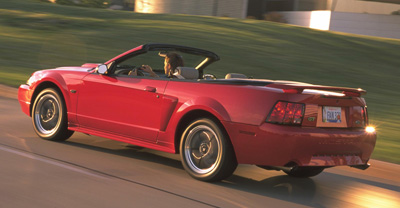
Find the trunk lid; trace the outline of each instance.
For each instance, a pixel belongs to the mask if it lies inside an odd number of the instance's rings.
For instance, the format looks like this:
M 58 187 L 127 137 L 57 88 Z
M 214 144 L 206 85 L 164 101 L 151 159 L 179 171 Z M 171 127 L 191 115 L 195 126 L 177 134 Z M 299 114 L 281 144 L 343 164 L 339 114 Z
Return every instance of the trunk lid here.
M 306 127 L 335 128 L 362 128 L 366 127 L 368 123 L 367 110 L 365 100 L 360 96 L 366 94 L 366 90 L 353 88 L 328 86 L 314 85 L 300 82 L 280 81 L 275 81 L 265 87 L 281 89 L 284 93 L 288 94 L 288 102 L 301 103 L 305 104 L 304 110 L 304 114 L 301 126 Z

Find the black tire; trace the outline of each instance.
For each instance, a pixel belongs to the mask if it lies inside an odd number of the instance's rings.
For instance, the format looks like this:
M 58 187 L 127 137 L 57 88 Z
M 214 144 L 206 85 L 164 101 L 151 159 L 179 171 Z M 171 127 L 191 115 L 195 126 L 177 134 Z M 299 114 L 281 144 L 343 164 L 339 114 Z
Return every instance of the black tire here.
M 302 178 L 306 178 L 315 176 L 323 172 L 324 168 L 322 167 L 294 167 L 291 171 L 287 171 L 283 170 L 286 174 L 292 177 Z
M 184 168 L 193 178 L 203 181 L 219 181 L 231 176 L 237 167 L 237 163 L 233 148 L 225 132 L 217 123 L 210 119 L 206 118 L 202 118 L 194 121 L 189 125 L 187 127 L 182 135 L 180 145 L 181 160 Z
M 64 101 L 62 97 L 58 91 L 52 88 L 49 88 L 42 90 L 36 98 L 32 110 L 32 120 L 34 129 L 37 135 L 41 138 L 46 140 L 57 141 L 63 141 L 71 137 L 74 132 L 69 130 L 68 129 L 67 112 Z

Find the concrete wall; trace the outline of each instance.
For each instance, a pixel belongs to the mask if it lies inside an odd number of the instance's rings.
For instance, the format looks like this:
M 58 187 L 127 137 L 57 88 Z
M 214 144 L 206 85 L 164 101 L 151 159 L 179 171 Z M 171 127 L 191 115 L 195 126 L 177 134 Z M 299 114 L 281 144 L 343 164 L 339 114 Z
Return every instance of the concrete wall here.
M 400 10 L 400 4 L 383 3 L 379 2 L 372 2 L 356 0 L 337 0 L 337 3 L 332 7 L 333 11 L 338 12 L 349 12 L 353 13 L 374 14 L 390 14 L 394 11 L 396 11 Z
M 337 12 L 361 13 L 374 14 L 391 14 L 392 12 L 400 10 L 400 4 L 387 3 L 366 1 L 358 0 L 295 0 L 295 11 L 301 11 L 324 10 L 329 10 Z
M 333 12 L 331 16 L 330 31 L 337 31 L 349 33 L 382 37 L 400 39 L 400 15 L 390 15 L 368 14 L 347 13 L 343 12 Z
M 247 9 L 247 4 L 248 0 L 183 0 L 136 0 L 135 7 L 135 12 L 146 13 L 159 13 L 182 14 L 200 15 L 215 16 L 220 16 L 240 18 L 245 18 L 246 13 Z
M 336 31 L 356 34 L 400 39 L 400 15 L 365 14 L 340 12 L 320 11 L 305 11 L 303 12 L 300 11 L 296 12 L 280 12 L 284 17 L 288 24 L 292 24 L 307 27 L 318 29 Z
M 289 24 L 297 25 L 316 29 L 325 30 L 329 30 L 330 20 L 331 16 L 331 12 L 326 10 L 324 11 L 304 11 L 282 12 L 278 12 L 283 15 L 285 20 Z
M 300 26 L 309 27 L 311 18 L 311 11 L 290 11 L 286 12 L 280 12 L 278 13 L 282 14 L 286 22 L 286 23 Z

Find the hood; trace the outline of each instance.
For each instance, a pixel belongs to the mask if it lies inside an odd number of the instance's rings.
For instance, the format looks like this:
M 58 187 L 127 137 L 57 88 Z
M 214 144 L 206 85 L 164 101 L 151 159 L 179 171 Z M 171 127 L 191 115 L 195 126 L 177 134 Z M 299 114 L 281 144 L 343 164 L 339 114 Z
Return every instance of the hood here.
M 73 71 L 88 72 L 92 70 L 93 69 L 95 68 L 91 67 L 83 67 L 72 66 L 68 67 L 59 67 L 52 70 L 62 70 Z

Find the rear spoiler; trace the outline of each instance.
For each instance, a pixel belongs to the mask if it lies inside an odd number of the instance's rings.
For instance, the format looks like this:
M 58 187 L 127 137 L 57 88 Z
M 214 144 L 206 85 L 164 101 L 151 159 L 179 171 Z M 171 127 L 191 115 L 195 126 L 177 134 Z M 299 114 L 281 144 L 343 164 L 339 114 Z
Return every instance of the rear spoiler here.
M 268 85 L 268 87 L 281 89 L 286 93 L 301 94 L 305 89 L 318 90 L 336 92 L 340 92 L 346 95 L 346 96 L 359 97 L 366 94 L 366 90 L 359 88 L 358 89 L 354 88 L 338 87 L 331 86 L 311 85 L 288 84 L 275 84 L 273 83 Z

